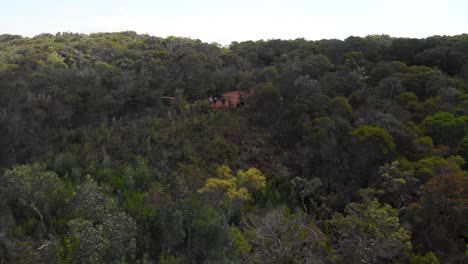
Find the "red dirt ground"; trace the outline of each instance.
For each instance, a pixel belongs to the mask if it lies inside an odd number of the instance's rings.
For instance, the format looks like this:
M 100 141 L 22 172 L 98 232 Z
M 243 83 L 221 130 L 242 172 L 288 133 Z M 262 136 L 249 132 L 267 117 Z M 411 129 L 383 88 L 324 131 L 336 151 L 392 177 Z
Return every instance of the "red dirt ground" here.
M 216 103 L 217 104 L 212 104 L 211 107 L 213 110 L 217 110 L 225 108 L 237 108 L 237 104 L 239 99 L 239 95 L 242 95 L 245 99 L 245 103 L 244 107 L 249 107 L 251 106 L 251 102 L 254 96 L 254 91 L 242 91 L 238 90 L 236 91 L 232 91 L 225 93 L 222 95 L 226 100 L 224 107 L 223 106 L 220 98 L 219 97 Z M 231 97 L 231 101 L 232 101 L 231 105 L 229 105 L 229 97 Z

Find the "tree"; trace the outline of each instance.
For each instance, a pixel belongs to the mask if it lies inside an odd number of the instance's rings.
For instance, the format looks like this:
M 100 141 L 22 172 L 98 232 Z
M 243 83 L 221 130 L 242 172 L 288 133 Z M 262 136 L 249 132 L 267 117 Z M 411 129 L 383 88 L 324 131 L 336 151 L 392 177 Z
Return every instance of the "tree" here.
M 410 232 L 406 230 L 400 225 L 398 217 L 398 211 L 387 204 L 380 204 L 376 199 L 366 204 L 360 204 L 352 203 L 348 204 L 345 211 L 346 216 L 336 212 L 330 222 L 334 246 L 338 251 L 342 257 L 341 261 L 344 263 L 394 263 L 407 262 L 411 251 Z
M 255 107 L 258 112 L 257 117 L 257 122 L 263 125 L 271 126 L 275 124 L 278 119 L 281 110 L 282 104 L 282 100 L 280 92 L 277 86 L 276 86 L 271 83 L 267 83 L 260 86 L 256 91 L 255 99 L 256 97 Z
M 430 155 L 433 150 L 434 147 L 432 138 L 428 136 L 423 136 L 425 137 L 420 137 L 413 140 L 413 144 L 414 150 L 417 154 L 424 156 Z
M 217 169 L 217 178 L 208 178 L 203 188 L 199 189 L 198 192 L 207 196 L 214 205 L 219 208 L 217 219 L 223 230 L 227 240 L 224 244 L 223 255 L 224 260 L 226 260 L 226 253 L 231 242 L 232 238 L 230 238 L 230 226 L 229 222 L 234 213 L 241 208 L 243 204 L 252 200 L 252 196 L 255 191 L 263 191 L 266 187 L 266 177 L 256 168 L 250 168 L 246 171 L 239 170 L 235 176 L 233 175 L 231 170 L 228 166 L 222 165 Z
M 321 187 L 322 183 L 319 178 L 305 179 L 301 177 L 296 177 L 291 181 L 292 189 L 292 194 L 297 197 L 299 197 L 303 208 L 302 208 L 307 215 L 308 211 L 308 204 L 312 204 L 313 206 L 317 206 L 315 201 L 318 197 L 318 189 Z
M 372 182 L 371 186 L 382 192 L 379 196 L 381 198 L 380 201 L 390 204 L 396 208 L 400 209 L 405 206 L 413 200 L 413 192 L 417 188 L 419 181 L 414 176 L 412 171 L 403 171 L 398 161 L 396 161 L 389 164 L 385 164 L 379 168 L 378 177 Z
M 238 201 L 243 202 L 249 201 L 252 197 L 252 192 L 259 190 L 265 189 L 266 185 L 266 177 L 256 168 L 250 168 L 246 171 L 239 170 L 235 177 L 232 173 L 230 168 L 224 165 L 218 168 L 217 173 L 218 178 L 208 178 L 203 188 L 199 189 L 198 192 L 203 194 L 204 193 L 214 197 L 217 202 L 223 202 L 227 201 L 229 203 Z
M 433 69 L 426 66 L 410 66 L 407 72 L 402 75 L 403 84 L 408 91 L 413 92 L 420 98 L 426 98 L 427 94 L 425 88 L 426 83 L 430 80 L 430 78 L 436 74 Z
M 443 46 L 438 46 L 430 49 L 426 49 L 420 53 L 416 54 L 415 59 L 417 63 L 430 66 L 434 66 L 444 71 L 447 71 L 448 65 L 448 59 L 450 51 L 449 47 Z
M 434 177 L 426 183 L 420 192 L 420 199 L 416 202 L 410 205 L 404 216 L 411 223 L 413 234 L 412 241 L 415 246 L 424 252 L 429 250 L 435 252 L 443 262 L 461 263 L 466 262 L 465 247 L 466 249 L 466 243 L 460 235 L 464 233 L 467 228 L 466 220 L 468 216 L 468 179 L 463 175 L 453 173 L 451 174 L 440 174 Z
M 396 147 L 394 143 L 391 135 L 384 129 L 378 126 L 364 125 L 355 129 L 351 132 L 361 143 L 367 142 L 372 144 L 376 144 L 379 148 L 382 154 L 390 154 L 394 152 Z
M 298 174 L 300 177 L 309 181 L 314 177 L 319 177 L 324 187 L 329 192 L 342 185 L 345 180 L 343 176 L 343 171 L 349 171 L 349 160 L 348 153 L 342 150 L 349 144 L 347 137 L 351 128 L 350 124 L 345 120 L 340 117 L 331 118 L 327 116 L 320 116 L 303 123 L 302 128 L 304 132 L 303 141 L 304 145 L 298 146 L 298 151 L 302 154 L 297 158 L 300 161 Z M 343 196 L 347 193 L 340 192 Z M 346 199 L 340 199 L 344 203 Z
M 11 208 L 18 207 L 30 211 L 37 221 L 41 228 L 42 234 L 45 237 L 50 231 L 48 225 L 57 211 L 68 199 L 70 194 L 66 187 L 65 183 L 61 180 L 55 172 L 46 170 L 45 164 L 37 163 L 30 165 L 23 165 L 17 166 L 12 169 L 5 172 L 5 179 L 7 187 L 4 193 L 4 199 L 11 202 Z M 21 221 L 25 219 L 17 219 Z
M 301 76 L 297 78 L 294 82 L 293 89 L 290 89 L 289 93 L 287 94 L 290 101 L 295 100 L 297 101 L 299 99 L 312 96 L 316 96 L 321 93 L 320 85 L 318 81 L 315 79 L 311 79 L 309 75 L 304 75 L 306 76 Z
M 128 216 L 117 206 L 116 202 L 110 195 L 110 189 L 100 186 L 89 177 L 86 180 L 79 188 L 76 195 L 71 199 L 66 208 L 68 232 L 63 241 L 60 254 L 63 260 L 71 259 L 72 262 L 79 263 L 96 263 L 120 261 L 130 261 L 134 256 L 135 250 L 136 224 L 132 218 Z
M 422 127 L 428 135 L 432 137 L 432 138 L 436 144 L 445 144 L 449 146 L 453 146 L 464 136 L 467 131 L 467 126 L 464 120 L 460 117 L 456 117 L 452 114 L 447 112 L 439 112 L 435 114 L 424 119 L 422 123 Z
M 250 215 L 242 225 L 243 234 L 238 231 L 236 245 L 239 249 L 240 235 L 242 238 L 244 249 L 241 253 L 240 259 L 254 263 L 329 263 L 333 256 L 330 240 L 314 223 L 307 215 L 289 213 L 286 208 L 278 208 L 270 211 L 264 215 Z
M 403 72 L 407 71 L 407 66 L 405 63 L 398 61 L 387 62 L 385 61 L 379 61 L 372 69 L 369 74 L 369 81 L 371 85 L 377 85 L 382 79 L 396 77 Z
M 462 140 L 461 139 L 457 148 L 457 154 L 461 156 L 465 161 L 466 162 L 468 162 L 468 136 L 465 136 Z
M 413 168 L 415 172 L 415 176 L 422 182 L 426 182 L 435 176 L 440 174 L 447 173 L 459 173 L 462 171 L 461 167 L 465 164 L 465 160 L 459 156 L 449 156 L 445 158 L 434 156 L 423 158 L 413 163 Z
M 361 69 L 365 71 L 367 71 L 370 66 L 371 65 L 369 61 L 367 61 L 362 53 L 358 51 L 353 51 L 343 55 L 340 62 L 340 65 L 345 67 L 350 71 L 355 71 Z
M 331 111 L 335 114 L 347 119 L 350 119 L 352 114 L 353 110 L 347 98 L 345 97 L 335 97 L 331 102 Z
M 301 71 L 303 75 L 308 75 L 315 79 L 317 79 L 321 77 L 324 73 L 334 68 L 334 66 L 325 55 L 319 54 L 315 55 L 310 55 L 303 59 L 300 64 Z
M 405 89 L 402 84 L 400 79 L 395 77 L 389 77 L 380 80 L 376 89 L 376 93 L 379 97 L 384 99 L 389 98 L 391 98 L 405 91 Z
M 29 165 L 14 166 L 11 170 L 7 170 L 2 180 L 5 188 L 0 194 L 0 208 L 2 213 L 0 215 L 0 233 L 0 247 L 4 248 L 6 259 L 15 262 L 27 262 L 31 261 L 42 262 L 54 262 L 56 258 L 57 250 L 59 243 L 59 232 L 63 227 L 59 221 L 57 221 L 58 212 L 69 198 L 71 194 L 71 190 L 58 176 L 55 172 L 47 170 L 45 164 L 37 163 Z

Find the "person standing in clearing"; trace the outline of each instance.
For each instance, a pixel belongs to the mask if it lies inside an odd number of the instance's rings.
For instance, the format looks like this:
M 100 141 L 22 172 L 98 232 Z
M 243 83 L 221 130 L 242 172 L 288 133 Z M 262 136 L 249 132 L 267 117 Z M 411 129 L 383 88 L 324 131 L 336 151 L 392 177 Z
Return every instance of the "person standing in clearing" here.
M 239 99 L 240 103 L 240 107 L 243 108 L 245 104 L 245 100 L 243 96 L 241 94 Z

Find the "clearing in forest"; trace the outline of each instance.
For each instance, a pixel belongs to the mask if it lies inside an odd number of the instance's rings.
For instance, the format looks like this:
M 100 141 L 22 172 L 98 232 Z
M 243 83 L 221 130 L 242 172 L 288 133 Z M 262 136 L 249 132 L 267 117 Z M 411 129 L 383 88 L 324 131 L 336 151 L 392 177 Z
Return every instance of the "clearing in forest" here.
M 241 95 L 244 99 L 245 103 L 243 107 L 250 107 L 255 94 L 253 90 L 241 91 L 242 90 L 238 90 L 234 91 L 230 91 L 223 94 L 221 95 L 223 96 L 218 97 L 216 103 L 212 103 L 211 106 L 212 109 L 215 110 L 226 108 L 237 108 L 240 103 L 240 101 Z M 222 103 L 222 99 L 225 99 L 224 107 Z M 231 103 L 229 103 L 229 98 L 231 98 Z

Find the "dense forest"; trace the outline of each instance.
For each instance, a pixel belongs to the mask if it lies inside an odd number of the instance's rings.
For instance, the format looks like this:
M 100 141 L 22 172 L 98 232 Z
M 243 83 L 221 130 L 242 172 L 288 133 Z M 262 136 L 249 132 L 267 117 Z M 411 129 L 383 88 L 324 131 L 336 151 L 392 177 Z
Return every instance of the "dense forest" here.
M 429 37 L 425 39 L 395 38 L 385 35 L 314 41 L 302 39 L 234 42 L 227 46 L 179 37 L 162 38 L 130 32 L 78 34 L 71 33 L 43 34 L 30 38 L 0 34 L 0 263 L 412 263 L 468 263 L 468 35 Z M 207 98 L 238 90 L 251 90 L 256 94 L 250 107 L 212 111 Z

